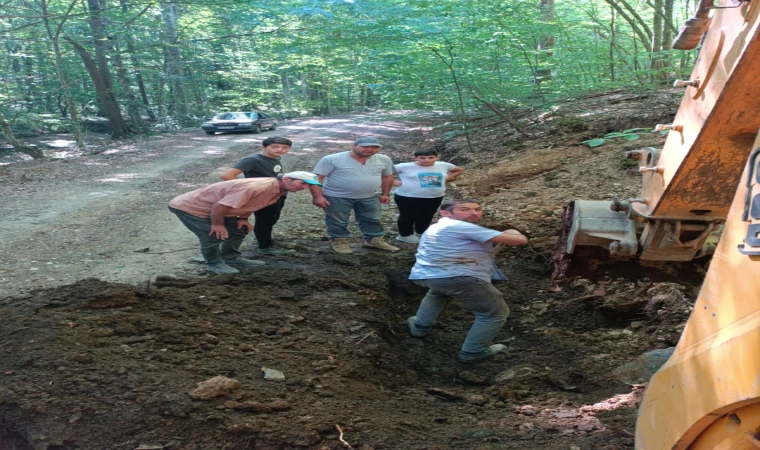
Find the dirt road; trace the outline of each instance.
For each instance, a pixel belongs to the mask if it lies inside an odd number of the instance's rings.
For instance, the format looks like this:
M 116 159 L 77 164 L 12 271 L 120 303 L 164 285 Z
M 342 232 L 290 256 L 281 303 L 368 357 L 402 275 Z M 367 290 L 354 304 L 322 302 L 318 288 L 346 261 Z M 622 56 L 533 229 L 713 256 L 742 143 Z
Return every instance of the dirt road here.
M 283 124 L 278 130 L 258 134 L 231 134 L 207 136 L 200 131 L 176 135 L 160 135 L 111 148 L 103 153 L 86 157 L 56 160 L 13 168 L 11 181 L 0 184 L 0 195 L 4 199 L 0 206 L 0 260 L 0 294 L 17 295 L 33 289 L 54 287 L 90 277 L 111 281 L 143 283 L 158 274 L 200 274 L 202 267 L 188 263 L 188 259 L 197 254 L 197 241 L 166 208 L 167 202 L 176 195 L 219 181 L 219 174 L 242 158 L 258 151 L 262 140 L 273 135 L 287 136 L 294 140 L 293 150 L 282 158 L 286 170 L 311 170 L 318 159 L 325 154 L 343 149 L 358 135 L 375 134 L 390 142 L 400 138 L 406 130 L 396 122 L 370 115 L 342 118 L 316 119 Z M 308 192 L 300 192 L 289 196 L 288 211 L 277 232 L 287 234 L 304 226 L 319 231 L 322 212 L 311 206 Z

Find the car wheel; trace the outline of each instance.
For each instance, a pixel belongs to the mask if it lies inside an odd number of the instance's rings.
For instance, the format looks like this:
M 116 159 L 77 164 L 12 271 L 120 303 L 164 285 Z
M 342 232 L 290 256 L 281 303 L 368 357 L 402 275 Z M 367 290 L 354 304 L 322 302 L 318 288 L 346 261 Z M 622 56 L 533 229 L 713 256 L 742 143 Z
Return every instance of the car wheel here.
M 255 125 L 252 130 L 253 134 L 260 134 L 262 130 L 260 125 Z
M 270 130 L 276 130 L 277 126 L 277 125 L 275 122 L 270 128 Z
M 207 135 L 215 135 L 215 132 L 213 131 L 206 131 L 204 130 Z

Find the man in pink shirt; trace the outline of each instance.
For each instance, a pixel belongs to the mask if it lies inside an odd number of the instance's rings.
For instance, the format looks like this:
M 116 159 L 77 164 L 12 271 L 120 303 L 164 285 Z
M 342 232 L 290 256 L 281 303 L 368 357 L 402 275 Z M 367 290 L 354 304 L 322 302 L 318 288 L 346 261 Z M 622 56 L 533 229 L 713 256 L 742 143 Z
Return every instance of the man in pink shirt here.
M 253 226 L 248 220 L 251 214 L 276 202 L 284 193 L 306 189 L 309 184 L 322 186 L 313 173 L 297 171 L 284 174 L 281 178 L 249 178 L 220 182 L 176 197 L 169 202 L 169 208 L 189 230 L 195 233 L 199 240 L 201 249 L 208 271 L 220 274 L 237 274 L 240 270 L 230 266 L 247 267 L 261 266 L 263 262 L 241 258 L 239 248 L 247 234 L 252 231 Z

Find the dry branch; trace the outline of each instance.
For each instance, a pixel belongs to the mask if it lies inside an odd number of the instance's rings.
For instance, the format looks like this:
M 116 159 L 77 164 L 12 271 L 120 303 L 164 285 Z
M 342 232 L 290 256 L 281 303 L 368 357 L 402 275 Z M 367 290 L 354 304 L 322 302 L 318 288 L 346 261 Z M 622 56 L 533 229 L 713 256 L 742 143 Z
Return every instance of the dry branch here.
M 500 111 L 494 106 L 490 103 L 484 100 L 478 96 L 473 93 L 471 97 L 481 102 L 487 107 L 501 117 L 514 128 L 520 133 L 531 138 L 532 136 L 521 129 L 513 119 Z

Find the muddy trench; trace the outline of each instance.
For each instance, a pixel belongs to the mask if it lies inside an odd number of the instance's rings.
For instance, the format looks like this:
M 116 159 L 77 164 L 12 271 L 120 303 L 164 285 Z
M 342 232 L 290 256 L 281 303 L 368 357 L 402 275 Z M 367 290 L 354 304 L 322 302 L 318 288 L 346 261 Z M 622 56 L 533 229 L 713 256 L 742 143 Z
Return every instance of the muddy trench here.
M 1 306 L 9 312 L 0 343 L 0 364 L 10 369 L 0 392 L 5 442 L 19 449 L 135 448 L 342 448 L 336 424 L 355 448 L 566 448 L 575 441 L 585 448 L 630 448 L 631 436 L 582 408 L 632 390 L 606 374 L 625 360 L 611 340 L 588 333 L 603 326 L 594 316 L 599 304 L 564 302 L 572 292 L 550 293 L 550 269 L 543 256 L 504 251 L 497 260 L 511 281 L 497 285 L 506 294 L 512 313 L 498 341 L 509 345 L 509 354 L 475 366 L 458 363 L 454 357 L 472 321 L 472 315 L 457 302 L 447 309 L 433 333 L 424 340 L 409 338 L 403 323 L 413 313 L 425 291 L 406 280 L 413 253 L 392 254 L 356 249 L 359 257 L 336 255 L 324 249 L 306 256 L 282 257 L 259 272 L 238 276 L 218 276 L 202 279 L 159 276 L 154 283 L 132 286 L 87 279 L 55 290 L 39 291 Z M 239 381 L 241 388 L 207 400 L 197 400 L 188 395 L 199 382 L 221 375 Z M 284 381 L 264 380 L 263 367 L 283 372 Z M 622 414 L 628 427 L 635 411 L 629 404 Z M 590 438 L 601 446 L 588 447 Z

